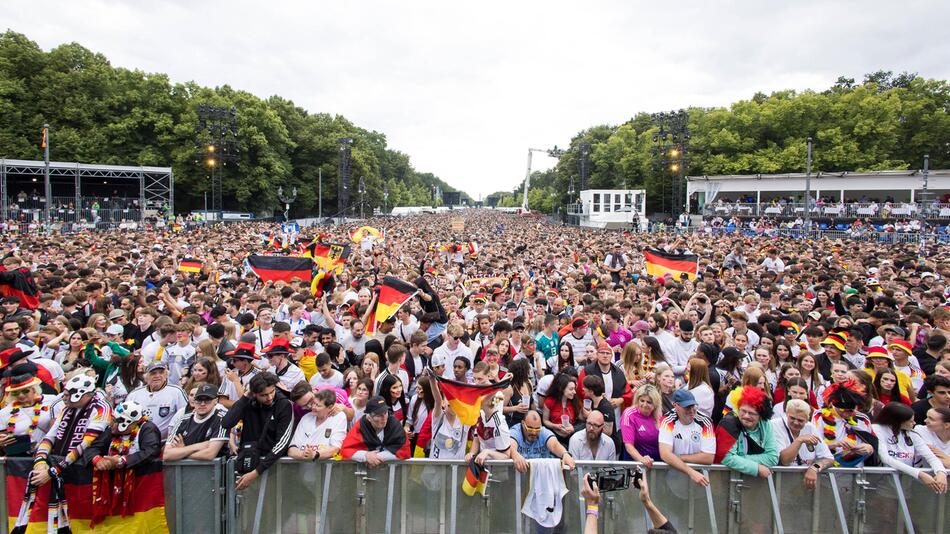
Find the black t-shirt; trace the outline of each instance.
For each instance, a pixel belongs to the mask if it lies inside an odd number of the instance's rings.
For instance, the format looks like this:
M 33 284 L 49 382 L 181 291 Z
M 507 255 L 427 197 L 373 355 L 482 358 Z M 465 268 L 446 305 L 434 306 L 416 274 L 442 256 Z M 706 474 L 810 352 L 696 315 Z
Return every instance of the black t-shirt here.
M 662 531 L 667 532 L 670 534 L 677 534 L 677 531 L 670 521 L 668 521 L 656 529 Z
M 223 409 L 217 409 L 200 422 L 196 421 L 197 416 L 194 412 L 182 418 L 174 429 L 169 434 L 169 439 L 177 435 L 182 435 L 184 444 L 191 445 L 212 440 L 227 440 L 228 436 L 227 430 L 221 427 L 221 421 L 225 412 Z M 219 456 L 224 456 L 227 451 L 227 447 L 222 447 Z

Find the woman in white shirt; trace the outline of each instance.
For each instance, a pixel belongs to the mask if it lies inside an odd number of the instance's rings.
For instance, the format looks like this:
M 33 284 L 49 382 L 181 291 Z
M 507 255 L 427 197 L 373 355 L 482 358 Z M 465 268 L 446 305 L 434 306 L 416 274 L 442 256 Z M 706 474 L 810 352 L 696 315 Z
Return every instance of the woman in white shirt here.
M 933 453 L 943 464 L 945 468 L 950 468 L 950 409 L 943 407 L 937 407 L 928 409 L 926 416 L 925 425 L 916 425 L 915 430 L 925 441 Z
M 710 382 L 708 365 L 705 359 L 695 358 L 691 358 L 688 363 L 687 374 L 689 378 L 687 388 L 693 395 L 696 401 L 697 410 L 708 418 L 711 418 L 715 403 L 715 395 Z
M 871 427 L 879 440 L 878 455 L 883 464 L 917 479 L 936 493 L 945 493 L 947 489 L 947 480 L 946 469 L 929 448 L 924 438 L 914 431 L 914 412 L 910 407 L 902 403 L 893 402 L 884 406 Z M 918 462 L 933 469 L 933 475 L 913 466 Z

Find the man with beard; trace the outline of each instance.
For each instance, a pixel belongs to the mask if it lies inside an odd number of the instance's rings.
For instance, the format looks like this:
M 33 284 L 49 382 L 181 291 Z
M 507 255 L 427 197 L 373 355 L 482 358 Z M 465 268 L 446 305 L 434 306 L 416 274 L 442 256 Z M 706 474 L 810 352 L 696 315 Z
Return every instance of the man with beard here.
M 237 471 L 241 476 L 237 479 L 236 489 L 240 491 L 248 488 L 259 477 L 287 452 L 293 432 L 293 410 L 291 401 L 276 387 L 280 379 L 272 373 L 264 372 L 253 377 L 249 382 L 247 394 L 233 404 L 222 421 L 222 428 L 229 429 L 235 427 L 239 421 L 243 423 L 236 464 Z

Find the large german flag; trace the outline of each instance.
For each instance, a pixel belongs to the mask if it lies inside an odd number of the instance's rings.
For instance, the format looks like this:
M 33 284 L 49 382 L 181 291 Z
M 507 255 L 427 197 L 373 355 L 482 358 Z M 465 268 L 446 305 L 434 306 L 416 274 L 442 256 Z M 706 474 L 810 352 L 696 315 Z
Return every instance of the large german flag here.
M 351 252 L 351 246 L 347 244 L 324 243 L 315 241 L 306 246 L 304 256 L 313 258 L 313 262 L 321 269 L 327 271 L 335 270 L 339 274 L 342 270 L 343 266 Z
M 73 533 L 114 534 L 165 534 L 169 532 L 165 514 L 163 474 L 160 461 L 154 461 L 130 470 L 102 471 L 97 475 L 111 477 L 104 482 L 108 485 L 113 483 L 112 477 L 121 476 L 119 483 L 128 494 L 128 499 L 112 498 L 105 507 L 101 501 L 94 505 L 94 479 L 91 467 L 71 466 L 62 473 L 69 520 L 69 528 Z M 28 477 L 32 468 L 32 458 L 8 458 L 5 463 L 6 469 L 5 487 L 8 516 L 8 531 L 13 531 L 25 492 Z M 48 506 L 51 484 L 47 483 L 37 491 L 35 502 L 30 510 L 28 523 L 24 532 L 31 534 L 47 534 L 48 522 Z M 110 491 L 106 494 L 122 496 L 120 491 Z
M 458 418 L 464 425 L 473 426 L 477 423 L 483 399 L 505 389 L 510 384 L 510 378 L 497 383 L 486 385 L 467 384 L 444 378 L 436 375 L 442 394 Z
M 380 323 L 384 322 L 394 315 L 398 309 L 410 299 L 419 291 L 417 287 L 412 284 L 391 276 L 385 276 L 382 282 L 375 312 L 375 322 Z
M 306 281 L 310 281 L 313 275 L 313 261 L 307 257 L 285 256 L 269 256 L 251 255 L 246 258 L 246 267 L 265 282 L 278 280 L 289 282 L 294 278 Z
M 677 280 L 681 279 L 681 274 L 685 273 L 690 280 L 695 280 L 698 269 L 698 256 L 693 254 L 676 254 L 654 249 L 647 249 L 643 251 L 646 263 L 646 269 L 648 274 L 655 277 L 664 277 L 667 273 Z

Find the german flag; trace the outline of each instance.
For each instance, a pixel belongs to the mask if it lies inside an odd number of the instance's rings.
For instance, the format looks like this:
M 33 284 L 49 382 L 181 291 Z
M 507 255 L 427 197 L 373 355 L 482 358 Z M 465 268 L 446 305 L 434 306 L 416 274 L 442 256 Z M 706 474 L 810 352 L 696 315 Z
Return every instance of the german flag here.
M 320 270 L 313 278 L 311 285 L 311 293 L 315 298 L 320 298 L 325 294 L 330 294 L 335 286 L 334 275 L 332 271 L 326 271 Z
M 699 256 L 692 254 L 678 254 L 670 253 L 655 249 L 647 249 L 643 251 L 646 263 L 646 269 L 648 274 L 658 278 L 670 274 L 676 280 L 681 279 L 681 274 L 685 273 L 690 280 L 694 280 L 697 274 Z
M 380 323 L 384 322 L 394 315 L 398 309 L 410 299 L 420 290 L 414 285 L 392 276 L 385 276 L 382 282 L 375 312 L 375 321 Z
M 167 534 L 169 530 L 165 517 L 164 486 L 161 461 L 146 462 L 134 468 L 99 472 L 95 476 L 90 466 L 72 466 L 61 473 L 69 521 L 68 525 L 58 524 L 59 531 L 69 531 L 76 534 L 84 533 L 103 534 Z M 6 463 L 6 499 L 8 518 L 8 531 L 13 531 L 25 492 L 29 475 L 32 469 L 32 458 L 7 458 Z M 37 491 L 35 500 L 29 512 L 28 523 L 17 532 L 46 534 L 49 520 L 49 501 L 51 484 L 47 483 Z M 106 496 L 107 502 L 95 499 L 97 482 L 109 487 Z
M 352 249 L 349 244 L 340 244 L 316 242 L 312 242 L 306 248 L 304 257 L 311 257 L 316 265 L 321 269 L 327 271 L 335 270 L 339 275 Z
M 486 485 L 490 473 L 485 467 L 476 463 L 474 457 L 470 461 L 462 485 L 463 492 L 468 496 L 473 496 L 477 493 L 483 496 L 485 495 Z
M 203 261 L 192 258 L 188 258 L 183 260 L 179 263 L 178 270 L 182 272 L 196 273 L 200 272 L 203 266 Z
M 505 389 L 510 384 L 510 378 L 497 383 L 486 385 L 467 384 L 444 378 L 436 375 L 441 392 L 456 415 L 464 425 L 473 426 L 477 423 L 483 399 Z
M 245 260 L 246 267 L 264 282 L 279 280 L 289 282 L 294 278 L 307 281 L 311 281 L 313 274 L 313 262 L 311 258 L 290 256 L 272 256 L 250 255 Z

